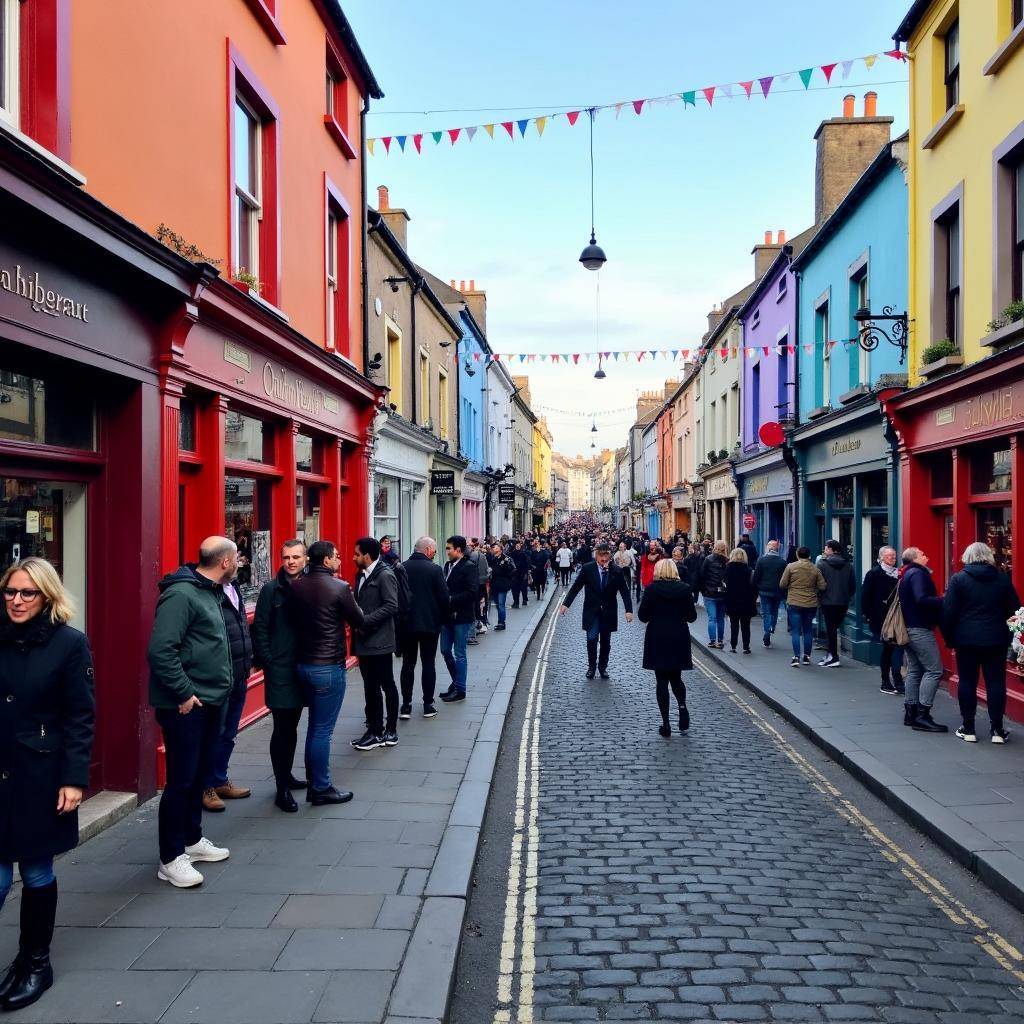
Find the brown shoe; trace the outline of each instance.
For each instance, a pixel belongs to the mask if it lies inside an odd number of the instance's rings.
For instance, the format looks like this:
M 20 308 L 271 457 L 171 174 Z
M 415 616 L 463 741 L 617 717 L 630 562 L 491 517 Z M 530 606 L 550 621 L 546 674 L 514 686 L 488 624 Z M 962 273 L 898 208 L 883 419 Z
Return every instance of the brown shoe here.
M 214 812 L 223 812 L 225 809 L 225 805 L 213 788 L 208 788 L 203 791 L 202 801 L 204 810 Z
M 235 786 L 228 780 L 224 785 L 216 787 L 215 792 L 218 797 L 229 800 L 247 798 L 251 796 L 251 789 L 242 787 Z

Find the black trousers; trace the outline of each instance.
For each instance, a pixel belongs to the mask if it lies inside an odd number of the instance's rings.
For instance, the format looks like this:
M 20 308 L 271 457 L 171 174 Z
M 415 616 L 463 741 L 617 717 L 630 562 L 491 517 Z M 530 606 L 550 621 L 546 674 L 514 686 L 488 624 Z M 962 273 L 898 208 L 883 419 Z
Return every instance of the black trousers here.
M 528 604 L 528 576 L 524 575 L 517 575 L 513 580 L 511 592 L 514 607 L 520 604 L 524 605 Z
M 664 725 L 668 725 L 670 708 L 669 693 L 670 688 L 678 703 L 680 710 L 686 705 L 686 688 L 681 676 L 681 670 L 656 670 L 656 697 Z
M 424 704 L 434 703 L 436 684 L 436 658 L 439 640 L 439 633 L 408 633 L 403 637 L 402 652 L 402 667 L 400 676 L 402 704 L 411 704 L 414 690 L 416 664 L 418 655 L 421 662 L 421 684 Z
M 479 585 L 477 597 L 477 621 L 483 624 L 487 624 L 488 618 L 488 592 L 486 582 Z
M 742 635 L 743 650 L 750 649 L 751 623 L 751 616 L 747 615 L 740 616 L 729 614 L 730 628 L 730 646 L 735 650 L 738 638 Z
M 167 864 L 185 852 L 185 847 L 196 844 L 202 837 L 202 795 L 217 752 L 225 709 L 224 705 L 204 704 L 183 715 L 176 709 L 156 709 L 155 714 L 164 738 L 166 765 L 166 781 L 158 810 L 158 831 L 161 863 Z
M 269 744 L 270 756 L 277 789 L 286 789 L 292 774 L 295 750 L 297 745 L 297 731 L 302 713 L 302 707 L 295 708 L 271 708 L 273 723 L 273 729 Z
M 393 674 L 393 661 L 391 653 L 378 655 L 360 655 L 359 660 L 361 673 L 363 679 L 367 726 L 370 732 L 378 736 L 383 734 L 386 725 L 386 731 L 396 731 L 399 705 L 398 691 Z M 387 714 L 386 723 L 384 718 L 385 706 Z
M 902 682 L 899 665 L 895 661 L 895 657 L 899 649 L 895 644 L 883 640 L 880 658 L 880 665 L 881 679 L 886 682 L 891 681 L 894 685 Z
M 822 605 L 822 611 L 826 629 L 828 653 L 833 659 L 839 660 L 839 642 L 838 638 L 840 626 L 845 618 L 847 611 L 847 606 Z
M 559 573 L 561 585 L 568 586 L 570 574 L 570 568 L 559 566 Z
M 958 676 L 958 700 L 963 721 L 968 725 L 973 725 L 977 709 L 977 685 L 979 670 L 984 676 L 989 717 L 993 730 L 1002 729 L 1006 703 L 1006 646 L 958 646 L 955 651 Z
M 601 671 L 606 671 L 609 662 L 611 635 L 609 629 L 592 629 L 587 632 L 587 644 L 588 668 L 592 670 L 597 668 Z

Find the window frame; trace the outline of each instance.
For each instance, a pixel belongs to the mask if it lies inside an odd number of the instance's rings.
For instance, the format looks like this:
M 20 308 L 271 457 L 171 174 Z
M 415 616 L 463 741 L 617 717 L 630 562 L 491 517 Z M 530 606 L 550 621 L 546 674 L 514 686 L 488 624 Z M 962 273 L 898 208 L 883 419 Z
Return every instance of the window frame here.
M 21 111 L 21 90 L 22 58 L 21 31 L 21 0 L 0 0 L 0 19 L 2 23 L 0 37 L 4 51 L 0 56 L 3 62 L 0 66 L 0 118 L 20 130 L 22 120 Z
M 340 52 L 330 37 L 325 36 L 325 111 L 323 117 L 323 122 L 328 134 L 349 161 L 357 158 L 357 152 L 350 139 L 351 128 L 349 114 L 349 107 L 351 80 Z
M 419 353 L 419 387 L 420 391 L 418 407 L 420 411 L 420 426 L 426 426 L 432 423 L 430 405 L 430 362 L 428 350 L 420 346 Z
M 449 375 L 444 369 L 439 367 L 438 372 L 439 413 L 438 430 L 438 436 L 443 440 L 450 440 L 449 389 Z
M 964 249 L 963 240 L 964 218 L 964 185 L 962 180 L 932 211 L 931 333 L 929 344 L 948 338 L 963 347 L 963 306 L 962 299 L 964 268 Z M 953 289 L 950 283 L 950 226 L 955 220 L 957 227 L 958 250 L 957 257 L 957 287 Z M 951 308 L 955 290 L 957 300 L 956 309 Z M 953 317 L 951 329 L 951 313 Z
M 351 208 L 340 189 L 324 174 L 324 216 L 325 348 L 347 358 L 351 358 L 352 344 L 351 331 L 352 271 L 352 247 Z M 335 258 L 333 289 L 329 270 L 332 254 Z
M 384 366 L 386 383 L 389 389 L 388 402 L 396 407 L 394 411 L 399 415 L 403 415 L 403 399 L 402 360 L 401 353 L 403 333 L 400 327 L 389 317 L 385 315 L 385 337 L 384 352 L 385 362 Z
M 278 7 L 282 0 L 244 0 L 267 35 L 275 45 L 286 45 L 287 41 L 280 24 Z
M 943 36 L 943 81 L 946 111 L 953 109 L 960 101 L 960 35 L 959 16 L 950 23 Z M 951 68 L 950 64 L 951 56 L 951 37 L 955 37 L 956 53 L 956 62 Z
M 256 194 L 239 182 L 239 171 L 236 158 L 233 188 L 233 240 L 232 255 L 236 271 L 244 271 L 258 278 L 261 268 L 260 236 L 263 217 L 263 168 L 262 149 L 263 139 L 262 124 L 258 115 L 242 95 L 236 95 L 233 111 L 236 143 L 238 135 L 238 110 L 252 123 L 246 130 L 252 133 L 250 144 L 254 166 L 253 176 L 257 190 Z M 247 231 L 249 242 L 247 255 L 241 252 L 241 242 L 243 215 L 240 210 L 244 206 L 246 210 L 244 217 L 249 225 Z M 246 263 L 241 261 L 246 255 Z
M 993 152 L 993 319 L 1001 318 L 1003 309 L 1011 302 L 1024 299 L 1024 120 Z
M 1017 154 L 1017 162 L 1011 169 L 1011 187 L 1013 213 L 1011 231 L 1012 248 L 1011 253 L 1011 301 L 1024 301 L 1024 152 Z
M 1015 28 L 1024 23 L 1024 0 L 1012 0 L 1011 7 L 1011 26 Z
M 821 407 L 828 407 L 831 403 L 831 351 L 828 344 L 830 329 L 830 290 L 826 290 L 814 303 L 815 343 L 821 345 L 822 357 L 821 388 Z

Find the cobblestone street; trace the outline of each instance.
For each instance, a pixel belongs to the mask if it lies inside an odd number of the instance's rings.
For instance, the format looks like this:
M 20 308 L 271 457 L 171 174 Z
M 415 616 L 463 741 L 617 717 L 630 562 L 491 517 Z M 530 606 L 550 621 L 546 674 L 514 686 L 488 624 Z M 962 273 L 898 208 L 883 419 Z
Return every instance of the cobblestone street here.
M 530 738 L 539 766 L 519 751 L 526 852 L 512 852 L 511 888 L 524 891 L 514 922 L 506 915 L 505 940 L 515 926 L 515 967 L 498 979 L 495 1021 L 669 1019 L 904 1022 L 908 1024 L 1006 1024 L 1024 1019 L 1018 914 L 979 884 L 968 885 L 962 902 L 948 890 L 942 872 L 922 867 L 929 842 L 904 826 L 883 829 L 863 812 L 869 795 L 836 769 L 842 792 L 812 762 L 825 760 L 739 687 L 697 671 L 685 674 L 693 723 L 689 734 L 668 739 L 658 737 L 652 675 L 638 669 L 642 626 L 622 626 L 613 640 L 610 682 L 584 680 L 585 652 L 577 605 L 553 632 L 541 696 L 526 709 L 525 722 L 539 710 L 541 727 Z M 986 919 L 1010 922 L 998 936 Z M 510 726 L 505 743 L 518 746 L 518 731 Z M 470 919 L 484 920 L 475 896 Z M 530 679 L 520 676 L 519 704 Z M 530 876 L 536 864 L 535 912 Z M 460 966 L 460 991 L 467 981 L 464 964 Z

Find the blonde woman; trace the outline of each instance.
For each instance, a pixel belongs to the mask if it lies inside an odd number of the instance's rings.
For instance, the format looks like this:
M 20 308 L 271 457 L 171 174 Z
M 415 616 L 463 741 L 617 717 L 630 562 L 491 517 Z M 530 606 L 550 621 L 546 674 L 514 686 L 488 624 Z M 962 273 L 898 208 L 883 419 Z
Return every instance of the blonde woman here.
M 24 887 L 21 895 L 19 952 L 0 984 L 0 1010 L 16 1010 L 36 1002 L 54 981 L 49 955 L 57 902 L 57 887 L 53 869 L 53 857 L 78 845 L 78 808 L 87 785 L 95 716 L 92 658 L 86 637 L 68 624 L 74 613 L 73 604 L 51 563 L 33 556 L 10 566 L 0 579 L 0 758 L 5 782 L 0 787 L 0 906 L 11 888 L 14 862 L 18 862 Z
M 738 640 L 742 634 L 743 653 L 750 655 L 750 623 L 755 610 L 756 592 L 752 582 L 752 570 L 748 562 L 748 556 L 744 549 L 737 547 L 731 552 L 725 571 L 725 606 L 730 622 L 730 647 L 732 653 L 736 653 Z
M 728 564 L 727 545 L 722 539 L 715 543 L 711 552 L 701 565 L 700 574 L 700 592 L 704 599 L 708 622 L 709 648 L 723 649 L 725 634 L 725 571 Z

